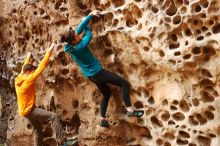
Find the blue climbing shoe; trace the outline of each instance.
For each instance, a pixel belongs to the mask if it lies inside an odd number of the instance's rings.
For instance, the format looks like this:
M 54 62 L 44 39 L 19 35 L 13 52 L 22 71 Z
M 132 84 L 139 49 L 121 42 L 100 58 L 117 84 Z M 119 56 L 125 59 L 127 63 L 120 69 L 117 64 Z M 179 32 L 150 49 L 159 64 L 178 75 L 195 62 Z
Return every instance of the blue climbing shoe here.
M 109 122 L 106 120 L 101 120 L 100 122 L 100 126 L 107 128 L 111 127 L 110 126 Z
M 144 112 L 143 110 L 135 110 L 132 112 L 128 112 L 127 110 L 127 116 L 129 117 L 133 117 L 131 116 L 139 118 L 143 116 Z
M 67 139 L 64 143 L 64 144 L 60 146 L 76 146 L 78 143 L 78 138 L 73 138 L 75 139 Z

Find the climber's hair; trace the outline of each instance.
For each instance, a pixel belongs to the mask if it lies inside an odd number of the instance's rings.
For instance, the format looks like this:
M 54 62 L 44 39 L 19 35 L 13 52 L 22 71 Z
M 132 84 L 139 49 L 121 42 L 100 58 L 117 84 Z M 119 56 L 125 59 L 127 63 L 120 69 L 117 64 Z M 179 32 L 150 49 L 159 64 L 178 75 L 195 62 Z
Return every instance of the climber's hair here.
M 74 35 L 75 31 L 70 27 L 65 29 L 64 29 L 62 33 L 60 35 L 60 42 L 64 43 L 65 42 L 69 44 L 71 44 L 75 39 Z
M 23 68 L 23 72 L 25 73 L 29 71 L 35 70 L 37 67 L 31 64 L 26 64 Z

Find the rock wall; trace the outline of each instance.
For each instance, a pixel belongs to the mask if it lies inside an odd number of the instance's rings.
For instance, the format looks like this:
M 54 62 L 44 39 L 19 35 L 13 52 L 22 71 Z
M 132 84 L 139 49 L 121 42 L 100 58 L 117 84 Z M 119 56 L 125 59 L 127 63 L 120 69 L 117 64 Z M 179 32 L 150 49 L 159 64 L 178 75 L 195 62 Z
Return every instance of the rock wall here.
M 105 68 L 127 79 L 131 84 L 131 96 L 132 102 L 137 109 L 143 109 L 145 113 L 142 119 L 129 118 L 124 115 L 125 108 L 117 87 L 111 86 L 112 96 L 109 106 L 107 116 L 112 126 L 109 130 L 98 126 L 99 118 L 99 105 L 102 97 L 94 85 L 87 79 L 82 76 L 80 71 L 70 57 L 63 52 L 63 48 L 61 44 L 54 53 L 48 66 L 38 80 L 37 89 L 37 106 L 56 112 L 61 118 L 66 131 L 69 137 L 79 136 L 79 145 L 90 146 L 172 146 L 180 145 L 197 146 L 215 146 L 220 145 L 220 126 L 219 122 L 220 100 L 219 96 L 220 80 L 220 55 L 219 51 L 220 45 L 220 2 L 215 0 L 92 0 L 12 0 L 4 1 L 0 0 L 1 34 L 1 71 L 0 77 L 4 84 L 0 91 L 2 107 L 0 105 L 1 117 L 4 121 L 1 131 L 7 132 L 7 138 L 1 136 L 2 141 L 7 141 L 7 145 L 18 146 L 29 146 L 33 144 L 33 137 L 32 128 L 25 118 L 19 117 L 16 111 L 16 105 L 13 82 L 15 77 L 19 72 L 27 53 L 31 51 L 33 55 L 33 63 L 37 65 L 42 58 L 46 49 L 51 42 L 58 41 L 59 35 L 63 27 L 70 26 L 75 27 L 86 14 L 95 9 L 103 11 L 103 16 L 92 18 L 90 25 L 93 31 L 93 39 L 89 45 L 92 51 Z M 56 146 L 51 128 L 46 124 L 44 129 L 45 145 Z M 11 114 L 3 117 L 4 112 Z M 10 107 L 6 106 L 10 100 Z

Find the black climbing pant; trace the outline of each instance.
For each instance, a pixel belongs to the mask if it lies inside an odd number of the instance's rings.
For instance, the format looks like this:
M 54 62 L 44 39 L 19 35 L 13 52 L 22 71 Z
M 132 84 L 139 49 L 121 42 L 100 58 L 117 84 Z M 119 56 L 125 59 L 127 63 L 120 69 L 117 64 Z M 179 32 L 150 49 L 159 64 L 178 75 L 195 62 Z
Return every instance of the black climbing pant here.
M 96 85 L 102 94 L 103 95 L 103 99 L 102 99 L 100 107 L 100 111 L 101 117 L 105 117 L 106 112 L 107 108 L 111 93 L 110 89 L 108 85 L 108 83 L 111 84 L 116 85 L 120 87 L 122 96 L 125 103 L 126 107 L 130 107 L 131 105 L 130 97 L 129 92 L 129 84 L 126 80 L 119 76 L 113 73 L 103 69 L 98 72 L 98 73 L 93 76 L 88 77 L 90 81 L 91 81 L 96 84 Z

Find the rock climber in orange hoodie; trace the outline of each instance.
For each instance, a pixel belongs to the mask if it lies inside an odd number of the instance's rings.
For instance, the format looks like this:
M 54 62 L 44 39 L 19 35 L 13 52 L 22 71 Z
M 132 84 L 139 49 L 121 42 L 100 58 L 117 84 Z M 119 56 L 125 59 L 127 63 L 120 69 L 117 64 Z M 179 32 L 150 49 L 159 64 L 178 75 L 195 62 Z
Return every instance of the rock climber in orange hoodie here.
M 36 67 L 31 64 L 29 64 L 31 56 L 31 53 L 28 53 L 20 74 L 16 77 L 15 82 L 15 87 L 17 96 L 18 106 L 19 115 L 26 117 L 30 122 L 34 128 L 35 137 L 34 146 L 42 146 L 42 138 L 43 140 L 41 129 L 42 131 L 42 123 L 45 122 L 50 122 L 55 133 L 58 143 L 63 144 L 65 140 L 64 136 L 64 132 L 60 121 L 58 117 L 55 113 L 39 108 L 35 107 L 35 102 L 36 98 L 35 91 L 35 83 L 37 79 L 47 64 L 50 57 L 55 44 L 52 44 L 47 51 L 46 54 L 40 63 L 38 67 Z

